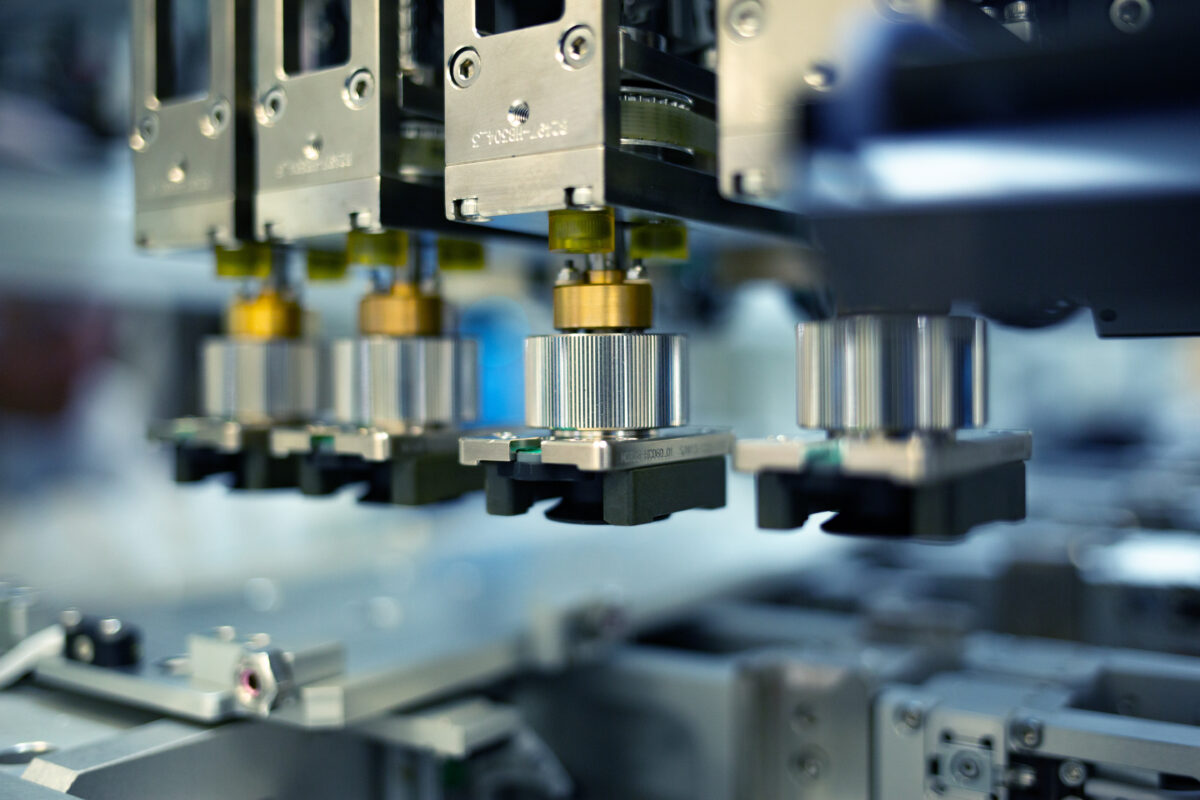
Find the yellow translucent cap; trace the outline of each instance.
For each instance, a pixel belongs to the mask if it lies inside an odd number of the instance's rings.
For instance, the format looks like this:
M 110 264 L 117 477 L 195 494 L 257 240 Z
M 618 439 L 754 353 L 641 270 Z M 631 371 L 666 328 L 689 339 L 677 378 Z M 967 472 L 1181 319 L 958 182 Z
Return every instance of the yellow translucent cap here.
M 344 253 L 324 250 L 309 250 L 306 254 L 306 272 L 309 280 L 315 282 L 334 282 L 343 280 L 348 274 L 348 264 Z
M 615 250 L 615 215 L 611 208 L 593 211 L 583 210 L 558 210 L 549 212 L 549 247 L 551 251 L 572 254 L 599 254 L 610 253 Z
M 684 224 L 672 221 L 654 221 L 634 224 L 630 230 L 630 258 L 637 260 L 657 260 L 686 261 L 689 257 L 688 229 Z
M 483 269 L 485 265 L 485 254 L 483 245 L 477 241 L 443 238 L 438 239 L 437 243 L 439 268 L 443 270 L 477 271 Z
M 249 242 L 234 248 L 219 246 L 214 247 L 214 251 L 217 276 L 223 278 L 265 278 L 269 276 L 272 268 L 272 248 L 269 244 Z
M 404 267 L 408 264 L 409 242 L 408 234 L 404 231 L 389 230 L 376 233 L 370 233 L 362 231 L 353 231 L 348 234 L 346 242 L 346 264 L 351 265 Z

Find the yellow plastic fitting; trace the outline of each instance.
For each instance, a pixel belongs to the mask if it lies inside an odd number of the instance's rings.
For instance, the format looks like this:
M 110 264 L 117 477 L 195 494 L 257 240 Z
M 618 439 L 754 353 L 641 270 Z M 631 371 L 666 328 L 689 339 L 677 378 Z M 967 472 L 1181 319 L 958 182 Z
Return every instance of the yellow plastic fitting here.
M 267 243 L 246 242 L 235 248 L 229 248 L 219 245 L 214 247 L 214 251 L 217 277 L 224 278 L 244 279 L 251 278 L 265 279 L 270 276 L 273 260 L 272 247 Z
M 356 230 L 347 235 L 345 260 L 348 265 L 401 267 L 408 265 L 409 251 L 409 238 L 407 232 L 399 230 L 390 230 L 374 233 Z
M 637 260 L 685 261 L 689 258 L 689 240 L 687 227 L 678 221 L 658 221 L 637 223 L 630 228 L 630 258 Z
M 604 254 L 614 252 L 616 243 L 616 232 L 615 215 L 613 209 L 608 208 L 600 210 L 557 210 L 549 212 L 549 249 L 553 252 L 573 254 Z

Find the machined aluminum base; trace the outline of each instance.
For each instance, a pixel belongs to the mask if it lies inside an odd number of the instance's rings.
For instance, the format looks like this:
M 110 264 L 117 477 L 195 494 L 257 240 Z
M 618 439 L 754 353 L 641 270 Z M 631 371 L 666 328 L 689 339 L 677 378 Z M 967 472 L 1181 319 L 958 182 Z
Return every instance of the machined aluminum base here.
M 174 446 L 176 482 L 191 483 L 226 475 L 233 490 L 298 489 L 311 496 L 326 496 L 354 483 L 365 486 L 361 501 L 413 506 L 449 500 L 483 488 L 483 471 L 459 464 L 458 431 L 445 429 L 412 433 L 397 433 L 375 429 L 326 426 L 251 426 L 227 420 L 207 418 L 182 418 L 157 425 L 151 432 L 151 438 Z
M 758 440 L 740 440 L 734 447 L 733 469 L 745 473 L 776 472 L 822 472 L 848 476 L 880 478 L 907 485 L 932 483 L 1006 463 L 1028 460 L 1032 455 L 1032 434 L 1022 431 L 966 431 L 945 435 L 914 434 L 902 437 L 812 434 L 805 436 L 782 436 Z
M 366 488 L 359 500 L 410 506 L 446 501 L 483 488 L 484 478 L 482 470 L 460 464 L 458 457 L 459 431 L 439 429 L 417 433 L 398 433 L 380 429 L 331 426 L 306 426 L 272 429 L 270 439 L 272 454 L 278 458 L 298 459 L 298 486 L 306 495 L 325 496 L 352 484 L 363 484 Z
M 175 481 L 181 483 L 195 483 L 217 475 L 229 475 L 231 488 L 242 490 L 257 490 L 291 488 L 298 483 L 298 459 L 291 457 L 280 457 L 271 451 L 271 427 L 264 425 L 252 425 L 221 418 L 187 417 L 167 421 L 151 427 L 150 439 L 173 446 L 175 454 Z
M 540 463 L 571 466 L 583 471 L 605 472 L 727 455 L 733 450 L 734 436 L 727 429 L 700 427 L 681 427 L 626 435 L 610 435 L 591 437 L 556 436 L 547 431 L 502 432 L 483 435 L 467 435 L 460 438 L 460 459 L 463 464 L 472 466 L 487 462 L 505 463 L 515 461 L 523 454 L 535 454 Z
M 782 530 L 801 527 L 812 514 L 831 511 L 838 513 L 823 526 L 828 532 L 910 538 L 940 541 L 958 538 L 975 526 L 998 521 L 1017 521 L 1025 517 L 1025 462 L 1032 454 L 1032 436 L 1025 432 L 974 432 L 945 435 L 914 434 L 907 437 L 853 436 L 771 439 L 739 442 L 735 447 L 734 469 L 756 474 L 760 528 Z
M 717 429 L 683 428 L 623 437 L 561 438 L 542 432 L 496 434 L 462 438 L 460 447 L 463 464 L 481 464 L 486 470 L 487 511 L 492 515 L 507 516 L 524 514 L 539 500 L 558 499 L 546 516 L 557 521 L 587 524 L 638 525 L 664 519 L 675 512 L 698 508 L 714 509 L 724 507 L 726 488 L 726 457 L 733 443 L 731 432 Z

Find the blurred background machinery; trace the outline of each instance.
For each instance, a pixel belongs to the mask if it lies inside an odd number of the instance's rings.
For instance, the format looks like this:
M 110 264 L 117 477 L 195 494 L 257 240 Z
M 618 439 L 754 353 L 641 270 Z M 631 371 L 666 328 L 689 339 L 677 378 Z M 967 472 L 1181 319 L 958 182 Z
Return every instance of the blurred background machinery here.
M 1188 0 L 396 0 L 102 0 L 85 8 L 57 1 L 0 9 L 0 658 L 0 798 L 626 798 L 678 800 L 1180 800 L 1200 796 L 1200 349 L 1200 293 L 1188 266 L 1200 249 L 1200 12 Z

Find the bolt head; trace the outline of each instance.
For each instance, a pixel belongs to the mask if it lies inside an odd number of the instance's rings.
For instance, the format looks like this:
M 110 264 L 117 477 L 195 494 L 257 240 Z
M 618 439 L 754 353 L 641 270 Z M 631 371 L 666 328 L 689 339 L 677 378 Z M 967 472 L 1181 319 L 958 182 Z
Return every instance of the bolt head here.
M 1083 784 L 1087 777 L 1087 769 L 1083 764 L 1077 761 L 1071 760 L 1061 763 L 1059 770 L 1059 777 L 1063 784 L 1072 787 L 1077 787 Z
M 352 109 L 360 109 L 366 106 L 373 96 L 375 87 L 375 80 L 372 72 L 367 69 L 358 69 L 347 80 L 344 86 L 342 95 L 344 103 Z
M 963 753 L 955 760 L 954 767 L 954 772 L 961 780 L 969 782 L 977 780 L 980 776 L 982 772 L 982 768 L 978 760 L 972 755 Z
M 913 702 L 906 704 L 898 709 L 897 716 L 901 725 L 908 730 L 913 731 L 919 730 L 922 726 L 924 722 L 924 711 L 920 704 Z
M 738 193 L 748 197 L 763 197 L 770 193 L 766 174 L 762 169 L 752 168 L 739 173 L 734 177 Z
M 807 86 L 816 91 L 823 92 L 831 90 L 835 85 L 837 78 L 836 71 L 831 65 L 818 62 L 811 66 L 804 76 L 804 81 Z
M 247 650 L 239 661 L 234 672 L 234 699 L 242 710 L 252 715 L 265 717 L 281 700 L 290 688 L 290 669 L 279 651 Z
M 153 114 L 146 114 L 135 125 L 129 139 L 129 144 L 132 149 L 137 152 L 145 151 L 157 138 L 159 128 L 157 116 Z
M 1114 0 L 1110 7 L 1109 15 L 1111 21 L 1115 28 L 1124 33 L 1133 34 L 1139 33 L 1148 27 L 1154 17 L 1154 8 L 1151 0 Z
M 1031 19 L 1032 11 L 1026 0 L 1016 0 L 1004 7 L 1004 15 L 1005 21 L 1010 23 L 1027 21 Z
M 256 106 L 256 116 L 261 124 L 265 126 L 274 125 L 285 114 L 287 103 L 287 96 L 281 87 L 273 87 L 263 94 Z
M 83 635 L 79 635 L 73 640 L 72 649 L 72 654 L 75 660 L 85 663 L 92 663 L 95 659 L 95 643 L 89 636 Z
M 588 208 L 594 206 L 595 200 L 595 196 L 592 187 L 588 186 L 576 187 L 567 189 L 567 197 L 568 203 L 571 207 Z
M 216 100 L 210 107 L 207 112 L 200 120 L 200 129 L 203 135 L 209 138 L 216 138 L 228 128 L 232 117 L 232 108 L 228 100 L 222 97 Z
M 761 0 L 739 0 L 730 10 L 727 20 L 728 27 L 735 36 L 744 39 L 751 39 L 759 35 L 763 28 L 765 15 Z
M 453 85 L 465 89 L 472 85 L 480 76 L 482 69 L 482 62 L 478 51 L 473 48 L 464 48 L 456 53 L 451 60 L 449 67 L 449 76 Z
M 585 25 L 579 25 L 570 29 L 565 33 L 560 42 L 560 55 L 562 62 L 567 68 L 574 69 L 582 68 L 592 61 L 598 47 L 595 36 L 591 28 Z
M 456 216 L 461 219 L 476 219 L 480 217 L 478 198 L 463 198 L 455 201 Z
M 1035 748 L 1041 745 L 1043 728 L 1042 723 L 1035 719 L 1022 719 L 1013 724 L 1011 731 L 1011 738 L 1018 744 L 1027 748 Z

